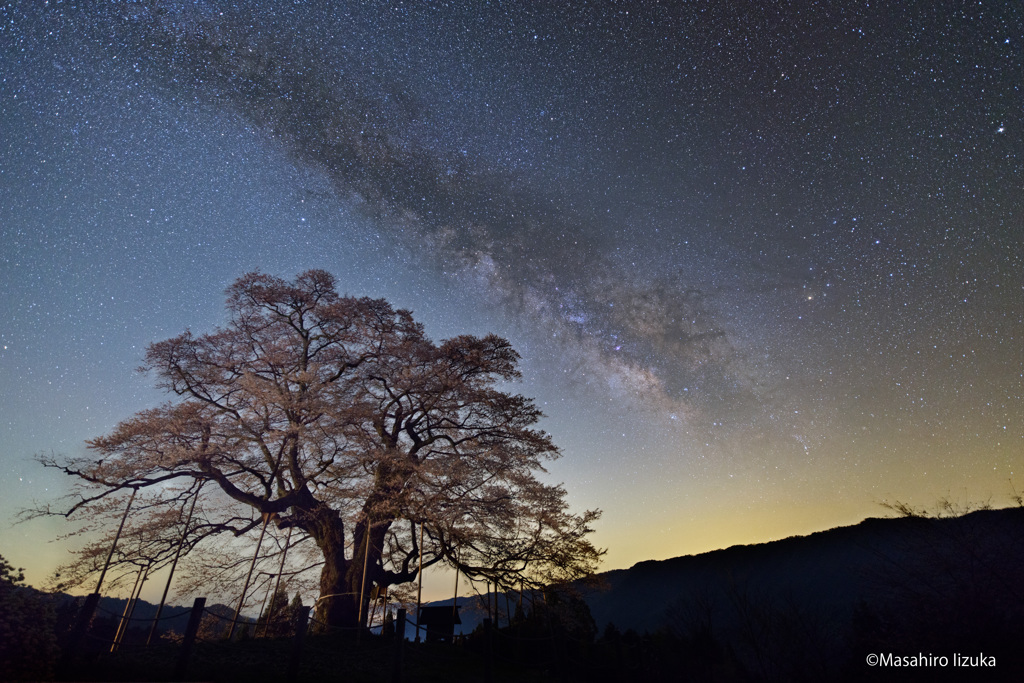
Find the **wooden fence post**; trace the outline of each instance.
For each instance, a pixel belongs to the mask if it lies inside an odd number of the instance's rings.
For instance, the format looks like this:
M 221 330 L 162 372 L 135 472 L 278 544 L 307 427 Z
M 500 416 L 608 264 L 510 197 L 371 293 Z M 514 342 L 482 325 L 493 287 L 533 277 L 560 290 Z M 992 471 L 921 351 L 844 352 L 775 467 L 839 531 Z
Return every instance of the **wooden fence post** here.
M 179 653 L 174 673 L 174 680 L 183 680 L 186 674 L 189 660 L 191 653 L 203 615 L 206 601 L 206 597 L 197 597 L 194 602 Z
M 395 642 L 394 665 L 392 675 L 392 683 L 401 683 L 403 675 L 406 620 L 407 613 L 405 608 L 398 608 L 397 619 L 395 634 Z
M 90 625 L 101 595 L 97 591 L 87 596 L 76 617 L 75 624 L 62 657 L 61 668 L 65 669 L 69 668 L 77 654 L 82 641 Z
M 486 683 L 491 683 L 493 679 L 493 653 L 492 630 L 492 619 L 489 617 L 483 619 L 486 653 L 485 658 L 485 679 Z
M 304 641 L 308 627 L 309 612 L 305 609 L 300 609 L 295 618 L 295 634 L 288 664 L 287 675 L 287 680 L 295 680 L 298 676 L 299 669 L 301 665 L 301 660 Z

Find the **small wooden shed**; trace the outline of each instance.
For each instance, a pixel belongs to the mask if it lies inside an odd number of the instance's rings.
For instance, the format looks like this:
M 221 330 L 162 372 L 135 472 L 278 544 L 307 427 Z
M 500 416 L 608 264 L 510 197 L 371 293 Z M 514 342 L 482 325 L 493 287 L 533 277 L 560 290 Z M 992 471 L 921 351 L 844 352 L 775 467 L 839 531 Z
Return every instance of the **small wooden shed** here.
M 425 642 L 453 642 L 454 634 L 454 626 L 462 623 L 458 611 L 458 606 L 447 605 L 441 606 L 421 606 L 418 615 L 418 624 L 426 628 Z

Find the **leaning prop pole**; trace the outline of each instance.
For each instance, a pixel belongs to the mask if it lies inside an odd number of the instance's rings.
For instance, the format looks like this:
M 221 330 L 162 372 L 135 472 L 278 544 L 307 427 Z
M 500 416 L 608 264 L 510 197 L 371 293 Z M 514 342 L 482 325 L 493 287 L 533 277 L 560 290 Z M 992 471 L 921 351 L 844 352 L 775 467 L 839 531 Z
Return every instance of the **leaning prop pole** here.
M 424 526 L 421 522 L 420 529 L 419 564 L 418 577 L 417 598 L 416 613 L 416 631 L 415 642 L 420 643 L 420 626 L 421 604 L 423 573 L 423 540 Z M 404 631 L 401 637 L 404 637 Z
M 104 567 L 99 578 L 96 588 L 94 592 L 98 595 L 109 567 L 118 542 L 138 489 L 134 486 L 131 491 L 133 491 L 124 512 L 118 529 L 105 562 Z
M 264 626 L 263 633 L 265 637 L 268 633 L 269 617 L 269 613 L 266 615 L 268 619 L 264 622 L 265 610 L 268 600 L 270 600 L 271 592 L 273 588 L 272 582 L 269 580 L 273 578 L 273 575 L 268 575 L 268 588 L 263 601 L 260 611 L 254 636 L 259 638 L 260 630 L 260 623 L 263 622 Z M 273 606 L 273 602 L 271 599 L 271 607 Z
M 278 572 L 271 596 L 270 601 L 271 609 L 273 606 L 273 598 L 276 597 L 280 584 L 281 578 L 284 568 L 288 550 L 290 545 L 290 540 L 294 527 L 289 527 Z M 264 636 L 265 638 L 269 630 L 270 620 L 269 613 L 267 619 L 264 625 Z
M 131 607 L 136 596 L 136 591 L 139 587 L 139 583 L 142 578 L 144 569 L 140 567 L 128 601 L 127 601 L 117 628 L 114 639 L 109 650 L 112 653 L 116 651 L 128 618 Z
M 121 638 L 118 644 L 119 648 L 123 641 L 129 625 L 132 620 L 134 612 L 141 600 L 141 594 L 150 572 L 152 568 L 152 564 L 148 564 L 140 582 L 134 601 L 128 614 L 124 631 L 122 631 Z
M 188 533 L 188 527 L 192 518 L 197 500 L 204 481 L 200 483 L 192 500 L 189 512 L 187 516 L 165 586 L 160 603 L 156 612 L 146 643 L 147 646 L 151 644 L 157 628 L 162 613 L 181 552 Z
M 258 557 L 260 549 L 270 517 L 269 513 L 264 513 L 263 518 L 263 524 L 251 565 L 245 581 L 241 595 L 231 625 L 228 636 L 229 642 L 233 637 L 248 588 Z
M 458 595 L 459 573 L 459 567 L 457 558 L 456 556 L 455 570 L 456 568 L 455 579 L 455 583 L 453 601 L 452 609 L 453 619 L 457 614 L 458 606 L 457 601 Z
M 113 653 L 121 646 L 141 596 L 142 591 L 149 574 L 152 564 L 148 564 L 140 569 L 136 581 L 136 585 L 133 589 L 131 597 L 126 605 L 113 642 L 111 646 L 110 652 Z
M 358 615 L 358 623 L 361 629 L 362 627 L 363 606 L 366 586 L 366 579 L 370 542 L 370 538 L 372 527 L 370 520 L 367 518 L 365 536 L 366 534 L 366 542 L 364 552 L 364 558 L 361 582 L 361 586 Z
M 125 510 L 94 592 L 87 596 L 76 618 L 76 622 L 63 653 L 60 665 L 61 670 L 67 671 L 75 659 L 79 647 L 90 625 L 100 598 L 100 590 L 136 494 L 138 487 L 132 487 L 133 491 Z

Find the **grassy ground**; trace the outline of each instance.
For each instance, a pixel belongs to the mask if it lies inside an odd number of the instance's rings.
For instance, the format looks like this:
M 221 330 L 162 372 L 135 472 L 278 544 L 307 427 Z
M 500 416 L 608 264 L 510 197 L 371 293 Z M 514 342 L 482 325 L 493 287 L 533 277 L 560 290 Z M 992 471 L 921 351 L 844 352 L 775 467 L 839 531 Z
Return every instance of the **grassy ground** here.
M 304 641 L 298 670 L 289 670 L 294 645 L 292 639 L 264 639 L 235 642 L 196 642 L 183 679 L 190 681 L 244 681 L 248 683 L 260 683 L 283 680 L 358 683 L 396 680 L 396 643 L 377 637 L 366 637 L 361 640 L 331 636 L 309 636 Z M 82 659 L 60 677 L 65 680 L 90 681 L 173 681 L 180 648 L 172 644 L 160 644 L 149 648 L 128 649 L 114 654 L 105 654 Z M 400 681 L 411 682 L 487 681 L 487 661 L 481 647 L 405 642 Z M 534 681 L 541 683 L 560 680 L 540 666 L 531 667 L 529 659 L 517 662 L 495 657 L 492 663 L 490 680 L 497 682 Z

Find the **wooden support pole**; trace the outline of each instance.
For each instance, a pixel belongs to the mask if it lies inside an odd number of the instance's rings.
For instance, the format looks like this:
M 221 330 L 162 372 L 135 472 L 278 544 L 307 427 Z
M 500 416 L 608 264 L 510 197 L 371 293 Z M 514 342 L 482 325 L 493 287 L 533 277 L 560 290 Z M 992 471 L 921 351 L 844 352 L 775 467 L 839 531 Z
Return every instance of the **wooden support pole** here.
M 133 602 L 127 616 L 126 625 L 119 642 L 123 642 L 124 636 L 133 617 L 135 611 L 141 599 L 141 594 L 153 564 L 148 564 L 146 567 Z
M 115 652 L 120 646 L 128 629 L 135 610 L 137 606 L 152 564 L 140 569 L 136 580 L 136 584 L 133 588 L 132 593 L 123 613 L 114 641 L 111 646 L 111 653 Z
M 266 637 L 269 629 L 269 613 L 265 613 L 267 607 L 268 599 L 270 602 L 270 607 L 273 608 L 273 601 L 271 597 L 271 591 L 273 588 L 273 583 L 269 580 L 272 576 L 268 578 L 268 588 L 261 606 L 254 634 L 254 637 L 260 637 L 260 624 L 263 623 L 263 636 Z
M 120 619 L 109 651 L 113 653 L 117 650 L 130 609 L 135 597 L 136 590 L 142 577 L 143 569 L 140 568 L 134 584 Z
M 453 620 L 458 610 L 457 600 L 458 594 L 459 572 L 459 567 L 457 563 L 456 565 L 455 586 L 454 590 L 453 605 Z
M 358 624 L 361 631 L 363 624 L 363 609 L 365 594 L 370 541 L 371 523 L 367 518 L 364 533 L 366 537 L 366 541 L 364 551 L 364 559 L 362 571 L 361 586 L 358 615 Z
M 137 488 L 133 488 L 131 496 L 126 507 L 119 526 L 107 557 L 96 587 L 94 593 L 100 593 L 101 587 L 110 564 L 128 515 L 137 492 Z
M 289 527 L 287 533 L 285 546 L 283 550 L 279 569 L 270 599 L 270 607 L 272 608 L 274 604 L 273 599 L 277 594 L 284 568 L 291 537 L 294 527 Z M 268 613 L 268 617 L 264 627 L 264 637 L 268 635 L 270 622 Z M 286 606 L 288 604 L 286 599 Z
M 194 602 L 178 656 L 174 672 L 174 680 L 183 680 L 186 674 L 189 660 L 202 618 L 204 612 L 206 597 L 197 597 Z
M 417 593 L 416 616 L 416 631 L 415 642 L 420 643 L 420 613 L 422 592 L 423 574 L 423 541 L 424 525 L 420 524 L 420 531 L 419 564 Z
M 266 512 L 263 516 L 263 523 L 261 531 L 251 564 L 243 588 L 231 625 L 229 632 L 228 638 L 229 642 L 233 637 L 248 588 L 258 557 L 260 549 L 270 517 Z
M 155 615 L 146 643 L 147 646 L 151 644 L 158 626 L 159 621 L 162 613 L 181 552 L 188 533 L 188 527 L 192 518 L 199 492 L 204 482 L 202 482 L 197 489 L 195 495 L 192 500 L 189 512 L 184 525 L 166 583 L 164 589 L 161 600 Z

